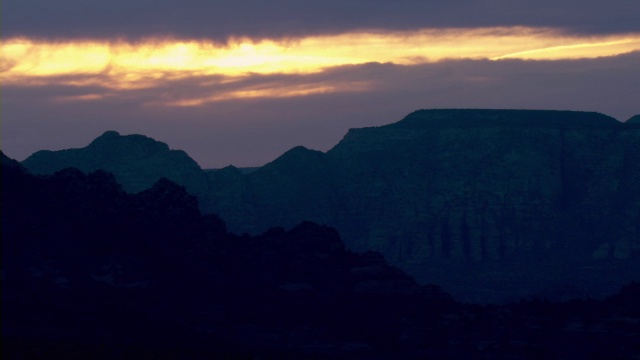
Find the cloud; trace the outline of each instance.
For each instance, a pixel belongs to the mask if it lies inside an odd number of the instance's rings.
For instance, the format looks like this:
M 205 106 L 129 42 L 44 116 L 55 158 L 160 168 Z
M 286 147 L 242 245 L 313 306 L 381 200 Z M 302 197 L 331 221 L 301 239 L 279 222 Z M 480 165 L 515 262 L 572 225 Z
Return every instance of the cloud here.
M 199 78 L 217 75 L 225 77 L 226 83 L 257 74 L 306 74 L 320 72 L 329 67 L 374 62 L 413 65 L 454 58 L 491 59 L 519 58 L 544 60 L 553 59 L 590 58 L 615 55 L 640 50 L 640 35 L 570 36 L 551 29 L 516 27 L 512 28 L 446 29 L 427 29 L 399 32 L 359 32 L 307 37 L 287 41 L 236 39 L 225 45 L 204 41 L 181 41 L 161 39 L 148 39 L 140 42 L 81 40 L 60 42 L 52 41 L 36 41 L 25 38 L 8 39 L 0 47 L 3 61 L 0 73 L 4 85 L 21 84 L 43 85 L 47 83 L 81 86 L 96 85 L 122 90 L 154 87 L 170 79 Z M 214 101 L 226 97 L 281 97 L 335 91 L 332 84 L 316 84 L 310 88 L 307 84 L 274 93 L 275 88 L 256 88 L 233 94 L 212 94 L 210 100 Z M 202 93 L 199 99 L 182 99 L 181 104 L 198 104 L 208 101 Z M 361 88 L 367 84 L 361 83 L 356 86 Z M 226 87 L 221 82 L 216 85 Z
M 247 36 L 253 38 L 283 38 L 322 34 L 332 34 L 367 29 L 408 30 L 426 28 L 521 26 L 562 28 L 569 32 L 598 34 L 638 32 L 640 25 L 640 2 L 631 0 L 586 1 L 582 0 L 455 0 L 448 1 L 430 0 L 330 0 L 311 2 L 292 0 L 218 0 L 214 1 L 194 0 L 111 0 L 4 0 L 3 5 L 2 33 L 5 38 L 24 36 L 39 38 L 137 38 L 167 36 L 190 39 L 212 39 L 225 42 L 230 36 Z
M 336 144 L 349 128 L 380 125 L 397 121 L 413 110 L 425 108 L 510 108 L 597 111 L 625 120 L 638 113 L 637 95 L 640 91 L 640 74 L 637 70 L 640 52 L 617 56 L 591 59 L 546 61 L 502 60 L 448 60 L 416 65 L 399 65 L 388 63 L 373 63 L 340 66 L 309 74 L 258 74 L 237 78 L 214 75 L 184 78 L 167 78 L 148 88 L 134 88 L 115 91 L 109 87 L 74 85 L 3 85 L 1 144 L 4 152 L 21 160 L 38 149 L 57 149 L 84 146 L 104 131 L 112 129 L 125 133 L 141 133 L 166 142 L 172 147 L 185 150 L 205 168 L 229 165 L 250 166 L 265 164 L 297 144 L 325 151 Z M 236 97 L 228 95 L 251 91 L 282 92 L 284 96 L 260 96 Z M 209 100 L 194 106 L 172 106 L 171 102 L 205 97 Z M 330 86 L 331 90 L 295 94 L 296 89 L 312 89 Z M 82 84 L 85 77 L 68 75 L 64 81 Z

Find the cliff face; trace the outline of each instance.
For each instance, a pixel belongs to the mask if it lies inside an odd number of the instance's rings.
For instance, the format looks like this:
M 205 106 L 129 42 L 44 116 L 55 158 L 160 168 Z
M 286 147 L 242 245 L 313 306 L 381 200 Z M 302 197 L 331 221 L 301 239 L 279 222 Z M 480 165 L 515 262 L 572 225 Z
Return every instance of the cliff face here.
M 613 238 L 618 245 L 617 257 L 629 257 L 631 248 L 637 248 L 637 230 L 630 225 L 623 229 L 622 223 L 631 223 L 637 211 L 638 131 L 602 114 L 544 111 L 444 110 L 414 112 L 400 122 L 382 127 L 351 130 L 340 143 L 326 154 L 296 148 L 256 172 L 244 176 L 238 173 L 233 184 L 243 183 L 245 187 L 228 192 L 249 194 L 246 199 L 252 209 L 266 224 L 245 225 L 245 230 L 258 230 L 267 224 L 289 225 L 305 219 L 332 223 L 344 232 L 351 247 L 381 250 L 395 262 L 423 263 L 426 258 L 447 258 L 474 261 L 485 259 L 504 259 L 512 255 L 543 256 L 564 251 L 602 257 L 602 244 Z M 232 229 L 240 230 L 240 221 L 249 215 L 239 214 L 228 218 Z M 220 203 L 215 210 L 225 216 L 227 211 Z
M 459 272 L 462 265 L 466 268 L 506 262 L 517 263 L 522 274 L 529 274 L 532 267 L 538 268 L 544 279 L 570 273 L 559 267 L 584 261 L 637 258 L 640 245 L 640 155 L 640 130 L 601 114 L 557 111 L 429 110 L 414 112 L 398 123 L 380 127 L 351 130 L 339 144 L 327 153 L 296 160 L 287 154 L 260 170 L 242 177 L 251 196 L 250 214 L 234 213 L 222 207 L 215 208 L 234 230 L 261 231 L 266 223 L 288 225 L 304 219 L 326 223 L 338 228 L 350 248 L 359 250 L 370 249 L 381 251 L 393 263 L 402 267 L 423 281 L 443 282 L 445 286 L 468 288 L 471 281 L 499 287 L 505 284 L 501 277 L 478 278 L 480 271 Z M 261 219 L 264 223 L 242 223 L 250 216 Z
M 170 150 L 166 144 L 141 135 L 132 135 L 122 136 L 114 131 L 107 131 L 84 148 L 55 151 L 38 151 L 21 163 L 34 174 L 51 174 L 68 167 L 78 168 L 86 173 L 101 169 L 113 173 L 126 191 L 134 193 L 150 188 L 159 178 L 164 177 L 185 186 L 189 192 L 199 195 L 205 193 L 208 189 L 208 181 L 205 175 L 196 162 L 184 152 L 179 150 Z
M 630 200 L 622 186 L 637 161 L 625 148 L 635 143 L 633 135 L 612 119 L 593 114 L 594 119 L 582 114 L 584 125 L 573 118 L 571 113 L 561 114 L 549 113 L 558 119 L 553 123 L 544 118 L 549 112 L 523 112 L 523 124 L 518 123 L 520 112 L 511 111 L 502 119 L 492 120 L 490 111 L 426 111 L 412 114 L 399 123 L 384 127 L 351 131 L 342 142 L 327 154 L 343 167 L 345 193 L 351 195 L 353 213 L 370 219 L 362 245 L 383 250 L 392 260 L 400 262 L 424 262 L 426 258 L 448 258 L 474 261 L 484 259 L 501 259 L 516 255 L 545 255 L 549 252 L 568 251 L 592 254 L 603 239 L 614 237 L 611 218 L 622 216 L 618 213 L 623 203 Z M 540 116 L 540 127 L 534 124 L 536 115 Z M 581 240 L 571 242 L 571 236 Z M 453 126 L 446 125 L 449 117 Z

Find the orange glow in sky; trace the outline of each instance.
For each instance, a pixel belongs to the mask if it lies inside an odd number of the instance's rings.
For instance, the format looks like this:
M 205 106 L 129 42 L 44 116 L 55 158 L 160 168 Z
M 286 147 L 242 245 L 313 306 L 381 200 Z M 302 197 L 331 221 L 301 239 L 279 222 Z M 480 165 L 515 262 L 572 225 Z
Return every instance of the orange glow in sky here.
M 96 85 L 115 90 L 150 88 L 168 79 L 177 79 L 212 75 L 239 78 L 255 74 L 306 74 L 318 72 L 331 67 L 372 62 L 412 65 L 449 59 L 523 59 L 546 60 L 589 58 L 615 55 L 640 50 L 640 34 L 600 36 L 584 36 L 564 35 L 551 29 L 509 28 L 430 30 L 403 32 L 360 32 L 280 40 L 231 39 L 227 44 L 199 41 L 179 41 L 154 39 L 134 43 L 122 41 L 93 41 L 43 42 L 22 38 L 3 40 L 0 46 L 0 79 L 3 84 L 28 85 L 62 84 L 75 86 Z M 273 96 L 277 97 L 296 96 L 335 91 L 361 91 L 368 87 L 360 82 L 352 86 L 338 87 L 330 84 L 301 86 L 285 89 L 249 89 L 197 99 L 168 102 L 167 105 L 191 106 L 227 98 Z M 90 101 L 100 99 L 99 95 L 88 94 L 65 100 Z
M 292 97 L 335 92 L 347 92 L 364 91 L 369 88 L 368 84 L 364 82 L 356 82 L 354 83 L 348 83 L 334 84 L 330 83 L 324 84 L 316 84 L 300 85 L 281 87 L 261 87 L 245 89 L 245 90 L 225 92 L 220 94 L 201 97 L 194 97 L 182 100 L 171 100 L 162 104 L 166 106 L 196 106 L 212 102 L 231 99 L 244 98 L 263 98 L 267 97 L 272 98 Z

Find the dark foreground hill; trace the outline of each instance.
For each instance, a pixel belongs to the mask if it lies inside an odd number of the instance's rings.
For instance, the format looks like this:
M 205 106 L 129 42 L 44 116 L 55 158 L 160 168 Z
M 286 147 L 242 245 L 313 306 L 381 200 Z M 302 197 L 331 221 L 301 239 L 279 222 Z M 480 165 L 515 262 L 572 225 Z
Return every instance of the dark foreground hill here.
M 76 358 L 105 358 L 156 357 L 177 358 L 230 356 L 237 358 L 288 355 L 338 356 L 358 352 L 377 353 L 393 345 L 378 343 L 389 335 L 395 337 L 401 322 L 401 313 L 410 307 L 429 313 L 454 306 L 450 296 L 434 286 L 420 286 L 399 270 L 388 265 L 379 253 L 355 254 L 347 251 L 335 230 L 308 222 L 302 223 L 288 231 L 275 227 L 257 237 L 236 236 L 227 232 L 224 223 L 215 215 L 201 215 L 195 198 L 182 187 L 163 178 L 150 189 L 134 194 L 124 192 L 111 174 L 101 171 L 86 174 L 70 167 L 47 177 L 34 177 L 18 164 L 2 156 L 2 304 L 3 358 L 59 357 Z
M 196 190 L 203 212 L 220 214 L 234 233 L 260 233 L 275 225 L 291 227 L 306 219 L 338 228 L 349 250 L 374 250 L 382 252 L 388 260 L 411 274 L 421 283 L 436 282 L 463 299 L 474 301 L 503 301 L 524 296 L 536 296 L 563 299 L 579 296 L 606 296 L 627 281 L 640 279 L 640 130 L 632 117 L 626 124 L 598 113 L 558 111 L 481 110 L 419 110 L 394 124 L 372 128 L 352 129 L 337 146 L 326 153 L 295 147 L 268 165 L 248 173 L 232 167 L 207 172 L 208 190 Z M 171 179 L 186 185 L 185 179 L 202 179 L 199 169 L 187 173 L 141 160 L 126 170 L 106 166 L 127 189 L 133 186 L 126 177 L 134 172 L 149 184 L 156 181 L 161 171 L 185 174 Z M 51 173 L 42 165 L 56 163 L 56 169 L 74 165 L 63 152 L 47 152 L 47 160 L 36 167 L 36 154 L 23 164 L 38 173 Z M 113 162 L 126 163 L 125 151 L 117 150 L 119 141 L 140 139 L 107 133 L 96 141 L 116 148 L 103 147 Z M 100 167 L 101 159 L 91 155 L 93 144 L 84 149 L 67 150 L 92 159 L 92 170 Z M 97 141 L 107 136 L 111 141 Z
M 618 294 L 603 301 L 585 300 L 557 303 L 538 300 L 503 306 L 462 305 L 435 286 L 419 286 L 401 271 L 388 265 L 380 254 L 371 252 L 358 254 L 347 251 L 335 229 L 306 222 L 287 230 L 275 227 L 257 237 L 231 235 L 217 216 L 200 214 L 196 199 L 175 183 L 162 179 L 151 188 L 136 194 L 126 194 L 111 174 L 101 171 L 85 174 L 75 169 L 66 169 L 51 176 L 32 177 L 23 167 L 3 156 L 0 175 L 2 180 L 2 359 L 62 358 L 121 359 L 125 358 L 334 359 L 458 359 L 481 358 L 522 359 L 555 358 L 629 358 L 640 351 L 639 285 L 631 283 Z

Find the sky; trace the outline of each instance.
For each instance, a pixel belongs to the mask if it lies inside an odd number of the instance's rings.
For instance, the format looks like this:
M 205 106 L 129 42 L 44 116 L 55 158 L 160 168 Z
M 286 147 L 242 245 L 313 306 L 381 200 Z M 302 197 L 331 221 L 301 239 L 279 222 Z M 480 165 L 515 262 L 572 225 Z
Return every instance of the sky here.
M 190 0 L 3 0 L 0 9 L 0 147 L 6 155 L 21 161 L 36 151 L 83 147 L 105 131 L 114 129 L 122 134 L 141 133 L 185 151 L 204 168 L 261 166 L 297 145 L 324 151 L 336 145 L 349 129 L 397 122 L 413 110 L 435 108 L 492 108 L 597 111 L 623 121 L 640 112 L 640 0 L 445 0 L 326 0 L 322 1 Z

